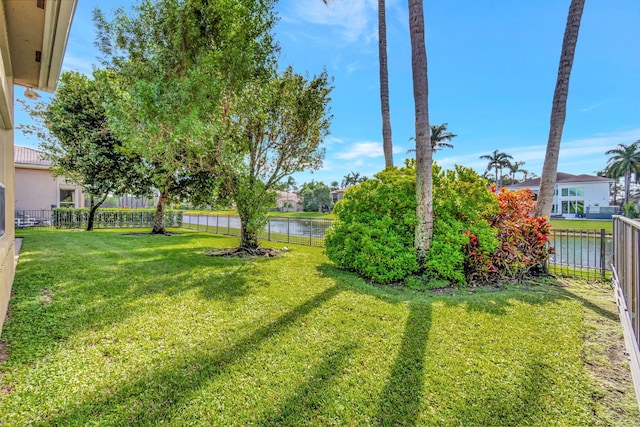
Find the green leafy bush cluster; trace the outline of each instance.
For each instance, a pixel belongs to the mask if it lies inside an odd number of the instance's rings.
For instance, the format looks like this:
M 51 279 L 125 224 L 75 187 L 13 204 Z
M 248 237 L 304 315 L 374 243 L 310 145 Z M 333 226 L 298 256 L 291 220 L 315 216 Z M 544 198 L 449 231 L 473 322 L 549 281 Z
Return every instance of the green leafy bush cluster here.
M 546 264 L 550 251 L 548 244 L 549 225 L 545 218 L 535 218 L 534 213 L 535 203 L 531 192 L 527 190 L 511 192 L 505 189 L 498 192 L 473 170 L 460 166 L 444 171 L 435 164 L 433 170 L 433 198 L 434 220 L 433 235 L 425 267 L 421 272 L 416 259 L 413 243 L 415 223 L 415 165 L 409 161 L 403 168 L 388 168 L 370 180 L 350 189 L 334 209 L 337 219 L 325 238 L 326 254 L 340 268 L 354 271 L 365 277 L 382 284 L 401 282 L 414 289 L 430 289 L 454 284 L 460 286 L 471 285 L 521 277 Z
M 334 209 L 337 219 L 325 238 L 326 254 L 338 267 L 354 271 L 374 281 L 385 284 L 402 281 L 418 272 L 419 268 L 413 245 L 416 221 L 415 210 L 415 165 L 408 161 L 403 168 L 389 168 L 377 174 L 375 178 L 349 189 L 345 194 L 345 199 L 339 202 Z M 482 248 L 486 251 L 492 251 L 496 245 L 493 229 L 489 226 L 488 219 L 497 213 L 497 202 L 487 187 L 486 181 L 471 169 L 458 166 L 452 171 L 443 171 L 434 165 L 434 234 L 425 271 L 409 282 L 415 288 L 447 285 L 451 283 L 465 284 L 464 266 L 466 247 L 470 239 L 463 233 L 469 229 L 482 236 Z
M 399 281 L 416 272 L 419 268 L 413 245 L 413 231 L 416 224 L 415 177 L 415 168 L 410 165 L 403 168 L 390 168 L 377 174 L 375 178 L 348 189 L 345 194 L 345 199 L 337 203 L 333 211 L 337 219 L 324 237 L 327 256 L 340 268 L 351 270 L 377 282 L 386 284 Z
M 94 228 L 149 228 L 154 226 L 155 209 L 97 209 L 94 224 Z M 58 208 L 53 210 L 52 223 L 57 228 L 86 228 L 89 216 L 89 208 Z M 164 215 L 164 227 L 182 227 L 183 215 L 182 211 L 170 210 L 165 210 Z

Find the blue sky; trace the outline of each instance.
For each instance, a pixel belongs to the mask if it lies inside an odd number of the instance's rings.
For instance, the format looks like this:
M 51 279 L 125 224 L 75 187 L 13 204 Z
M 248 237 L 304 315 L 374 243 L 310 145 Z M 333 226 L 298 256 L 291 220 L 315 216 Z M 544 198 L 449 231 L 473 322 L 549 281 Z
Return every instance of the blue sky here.
M 533 2 L 506 0 L 424 0 L 429 82 L 429 110 L 431 124 L 448 123 L 449 130 L 458 135 L 453 141 L 454 148 L 437 152 L 434 159 L 446 169 L 460 163 L 483 173 L 487 163 L 478 157 L 497 149 L 512 155 L 515 161 L 525 161 L 524 169 L 540 175 L 548 135 L 551 105 L 569 0 L 540 0 Z M 295 174 L 296 181 L 340 181 L 351 170 L 370 177 L 384 167 L 380 119 L 376 0 L 334 0 L 328 7 L 319 0 L 281 0 L 277 7 L 280 19 L 275 32 L 281 47 L 280 66 L 292 65 L 297 72 L 319 73 L 324 67 L 335 78 L 331 106 L 334 117 L 330 136 L 325 140 L 326 158 L 322 170 Z M 588 0 L 585 7 L 572 74 L 559 166 L 561 172 L 590 174 L 605 167 L 607 159 L 604 152 L 620 143 L 629 144 L 640 138 L 640 0 Z M 387 0 L 387 20 L 391 113 L 395 163 L 401 165 L 414 135 L 410 48 L 406 0 Z M 80 0 L 73 24 L 63 67 L 89 73 L 97 55 L 91 12 L 97 3 L 107 12 L 118 6 L 131 4 L 129 0 Z M 37 147 L 38 143 L 16 131 L 15 144 Z M 16 107 L 17 124 L 29 122 L 28 117 Z M 16 97 L 23 98 L 21 89 L 16 89 Z

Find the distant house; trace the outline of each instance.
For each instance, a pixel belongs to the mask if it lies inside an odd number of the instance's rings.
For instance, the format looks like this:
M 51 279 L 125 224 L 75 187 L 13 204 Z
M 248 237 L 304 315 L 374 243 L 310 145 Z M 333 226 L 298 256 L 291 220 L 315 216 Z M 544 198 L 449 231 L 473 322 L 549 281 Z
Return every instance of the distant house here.
M 15 146 L 14 151 L 15 181 L 15 208 L 16 212 L 25 211 L 47 211 L 57 207 L 67 207 L 78 208 L 84 206 L 84 197 L 83 188 L 70 182 L 62 177 L 54 178 L 51 171 L 51 162 L 42 151 L 27 147 Z
M 277 191 L 276 196 L 277 210 L 283 212 L 298 212 L 303 210 L 302 203 L 300 197 L 295 193 L 291 192 Z
M 571 218 L 583 218 L 602 219 L 609 218 L 614 214 L 618 213 L 618 208 L 609 206 L 610 190 L 615 180 L 610 178 L 587 175 L 574 175 L 558 171 L 555 188 L 551 215 L 556 217 Z M 540 185 L 540 178 L 535 178 L 507 187 L 511 190 L 530 188 L 537 197 Z
M 331 193 L 334 205 L 337 202 L 344 199 L 344 194 L 347 190 L 347 188 L 343 189 L 339 189 L 331 191 Z

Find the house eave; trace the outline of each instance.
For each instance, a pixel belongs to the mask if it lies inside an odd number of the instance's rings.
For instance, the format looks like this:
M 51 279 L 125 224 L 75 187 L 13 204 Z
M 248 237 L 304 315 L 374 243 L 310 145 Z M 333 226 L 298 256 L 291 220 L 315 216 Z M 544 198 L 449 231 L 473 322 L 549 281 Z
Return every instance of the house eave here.
M 19 85 L 48 92 L 54 92 L 61 71 L 62 63 L 73 17 L 78 0 L 44 0 L 44 9 L 40 8 L 36 0 L 28 1 L 14 1 L 2 0 L 6 34 L 0 34 L 0 45 L 3 37 L 8 45 L 2 48 L 2 53 L 8 52 L 12 68 L 8 74 L 13 77 L 13 83 Z

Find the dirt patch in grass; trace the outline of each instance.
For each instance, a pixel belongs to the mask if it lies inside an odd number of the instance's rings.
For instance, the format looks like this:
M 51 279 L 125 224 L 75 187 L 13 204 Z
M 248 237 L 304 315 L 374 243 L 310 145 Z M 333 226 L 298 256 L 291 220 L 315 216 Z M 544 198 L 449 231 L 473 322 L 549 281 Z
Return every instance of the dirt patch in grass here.
M 284 249 L 266 248 L 260 247 L 255 249 L 241 248 L 233 248 L 213 249 L 209 251 L 208 255 L 216 257 L 235 257 L 248 258 L 246 257 L 270 258 L 279 256 L 282 252 L 287 250 L 286 246 Z

